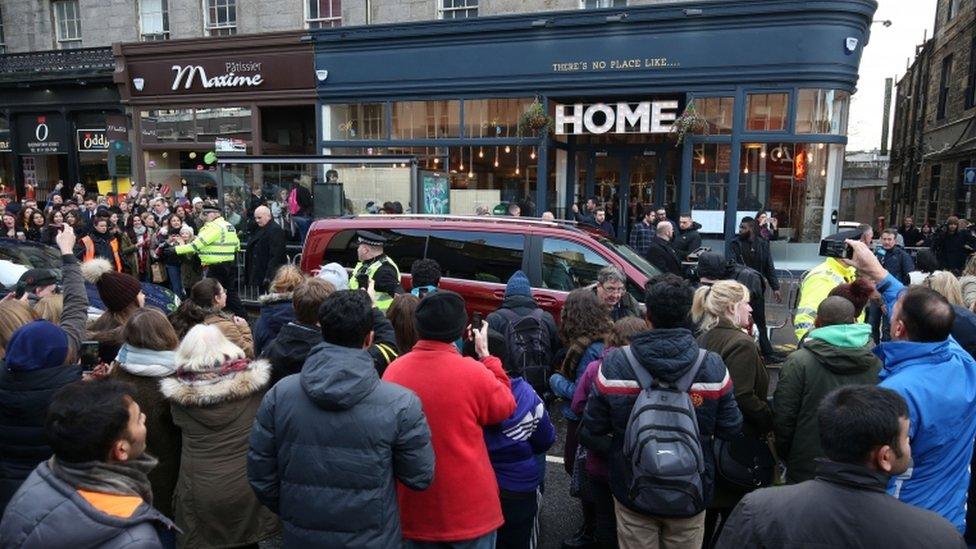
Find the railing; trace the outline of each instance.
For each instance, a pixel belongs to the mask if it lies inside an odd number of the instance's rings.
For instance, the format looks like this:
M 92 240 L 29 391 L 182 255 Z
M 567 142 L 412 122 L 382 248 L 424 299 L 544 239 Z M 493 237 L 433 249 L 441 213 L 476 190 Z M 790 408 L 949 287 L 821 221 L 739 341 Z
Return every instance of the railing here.
M 23 74 L 53 73 L 70 71 L 75 72 L 111 72 L 115 66 L 115 61 L 110 47 L 88 48 L 31 52 L 0 55 L 0 76 Z

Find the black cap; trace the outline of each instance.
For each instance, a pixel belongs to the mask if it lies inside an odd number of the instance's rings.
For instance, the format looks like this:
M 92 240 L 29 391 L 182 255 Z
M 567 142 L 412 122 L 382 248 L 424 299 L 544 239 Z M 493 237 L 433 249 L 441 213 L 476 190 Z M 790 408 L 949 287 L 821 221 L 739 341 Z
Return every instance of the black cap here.
M 23 273 L 18 281 L 18 285 L 22 285 L 27 289 L 32 289 L 38 287 L 42 287 L 60 283 L 60 274 L 57 270 L 51 269 L 32 268 Z
M 379 234 L 363 230 L 357 231 L 358 242 L 364 244 L 381 247 L 387 242 L 388 239 Z
M 415 312 L 415 327 L 421 339 L 449 342 L 456 341 L 464 332 L 467 322 L 467 316 L 464 299 L 458 294 L 444 289 L 425 295 L 418 305 Z

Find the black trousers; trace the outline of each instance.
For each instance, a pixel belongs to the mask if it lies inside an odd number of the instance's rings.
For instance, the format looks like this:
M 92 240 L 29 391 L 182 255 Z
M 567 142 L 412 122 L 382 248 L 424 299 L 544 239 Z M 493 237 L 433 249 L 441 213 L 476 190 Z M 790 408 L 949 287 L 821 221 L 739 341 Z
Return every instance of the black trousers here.
M 761 354 L 768 355 L 774 352 L 774 350 L 769 339 L 767 331 L 767 326 L 765 314 L 765 298 L 760 296 L 750 304 L 753 310 L 752 315 L 753 321 L 758 331 L 759 337 L 759 343 Z
M 504 524 L 497 530 L 496 549 L 530 549 L 536 546 L 536 519 L 538 511 L 538 492 L 516 493 L 502 490 L 500 494 L 500 501 L 504 519 Z
M 235 261 L 222 263 L 214 264 L 205 267 L 204 272 L 204 276 L 208 278 L 213 278 L 220 282 L 227 294 L 226 308 L 234 314 L 246 319 L 246 312 L 240 299 L 238 289 L 239 272 Z

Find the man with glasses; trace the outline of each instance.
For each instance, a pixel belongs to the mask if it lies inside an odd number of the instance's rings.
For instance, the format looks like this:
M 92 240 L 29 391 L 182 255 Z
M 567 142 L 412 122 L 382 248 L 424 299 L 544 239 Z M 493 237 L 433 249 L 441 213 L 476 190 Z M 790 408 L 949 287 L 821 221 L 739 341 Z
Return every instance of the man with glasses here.
M 628 316 L 641 317 L 637 301 L 626 290 L 626 277 L 616 266 L 607 266 L 599 271 L 596 284 L 593 286 L 593 290 L 604 304 L 609 308 L 611 318 L 615 321 Z

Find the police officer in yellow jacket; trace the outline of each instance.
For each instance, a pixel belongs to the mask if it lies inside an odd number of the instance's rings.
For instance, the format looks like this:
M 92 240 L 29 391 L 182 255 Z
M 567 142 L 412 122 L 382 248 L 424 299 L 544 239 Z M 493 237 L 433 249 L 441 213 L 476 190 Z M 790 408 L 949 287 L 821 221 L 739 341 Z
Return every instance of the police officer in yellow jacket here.
M 174 247 L 175 254 L 182 255 L 193 253 L 197 255 L 204 269 L 204 276 L 217 279 L 227 294 L 227 308 L 236 315 L 245 317 L 246 313 L 238 294 L 238 269 L 235 256 L 240 249 L 240 242 L 235 228 L 223 218 L 217 206 L 205 205 L 203 209 L 203 216 L 206 222 L 194 239 L 187 244 L 184 236 L 179 237 L 184 244 Z
M 400 272 L 395 262 L 383 252 L 387 239 L 381 235 L 368 231 L 357 231 L 358 243 L 357 253 L 359 261 L 356 265 L 350 278 L 349 289 L 358 289 L 360 285 L 360 277 L 364 276 L 372 281 L 376 297 L 376 307 L 385 312 L 392 303 L 394 295 L 404 291 L 400 283 Z

